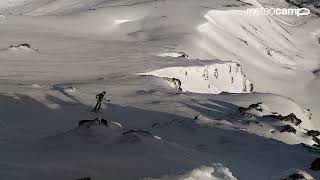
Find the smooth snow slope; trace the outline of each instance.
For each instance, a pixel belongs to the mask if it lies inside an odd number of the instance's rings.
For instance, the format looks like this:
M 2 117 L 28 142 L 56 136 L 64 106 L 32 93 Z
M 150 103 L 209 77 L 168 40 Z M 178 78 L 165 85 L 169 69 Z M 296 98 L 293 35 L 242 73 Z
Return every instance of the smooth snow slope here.
M 3 179 L 72 179 L 88 177 L 92 179 L 226 179 L 276 179 L 292 169 L 301 169 L 317 179 L 320 173 L 308 169 L 313 160 L 318 156 L 319 149 L 301 145 L 300 143 L 312 145 L 316 142 L 306 134 L 307 130 L 318 129 L 319 107 L 318 94 L 319 82 L 315 70 L 319 69 L 319 46 L 316 36 L 319 30 L 319 20 L 314 17 L 294 20 L 307 24 L 299 26 L 289 26 L 267 17 L 247 17 L 243 11 L 254 6 L 235 0 L 172 0 L 168 1 L 144 0 L 67 0 L 30 0 L 10 6 L 2 4 L 1 11 L 7 18 L 0 26 L 0 151 L 1 155 L 0 174 Z M 261 115 L 276 113 L 286 116 L 293 112 L 303 122 L 299 125 L 274 119 L 264 119 Z M 95 102 L 95 94 L 107 90 L 107 99 L 100 114 L 90 112 Z M 265 114 L 253 112 L 241 114 L 238 108 L 261 102 L 266 109 Z M 78 121 L 92 119 L 98 117 L 108 120 L 110 126 L 98 125 L 78 127 Z M 242 79 L 254 84 L 254 93 L 243 93 Z M 177 86 L 169 87 L 167 78 L 181 78 L 182 92 Z M 298 133 L 280 132 L 283 125 L 291 125 Z M 162 57 L 157 55 L 166 53 L 171 55 L 178 52 L 190 57 Z M 22 43 L 29 43 L 32 48 L 11 48 Z M 219 79 L 215 79 L 214 66 L 219 66 Z M 239 62 L 244 71 L 237 75 L 236 68 Z M 219 89 L 214 91 L 208 91 L 208 84 Z M 205 70 L 206 66 L 211 68 L 207 80 Z M 311 108 L 312 118 L 308 113 L 307 108 Z M 151 72 L 153 76 L 140 76 Z M 186 68 L 193 73 L 183 73 Z M 232 86 L 232 75 L 236 83 Z

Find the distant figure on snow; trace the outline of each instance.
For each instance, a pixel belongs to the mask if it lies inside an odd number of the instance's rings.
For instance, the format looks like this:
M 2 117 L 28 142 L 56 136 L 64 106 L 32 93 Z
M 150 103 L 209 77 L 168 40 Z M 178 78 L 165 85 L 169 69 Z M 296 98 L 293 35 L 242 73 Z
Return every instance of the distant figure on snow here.
M 106 91 L 104 91 L 96 95 L 96 101 L 97 101 L 95 106 L 94 111 L 99 111 L 101 107 L 101 105 L 104 99 L 104 97 L 106 93 Z

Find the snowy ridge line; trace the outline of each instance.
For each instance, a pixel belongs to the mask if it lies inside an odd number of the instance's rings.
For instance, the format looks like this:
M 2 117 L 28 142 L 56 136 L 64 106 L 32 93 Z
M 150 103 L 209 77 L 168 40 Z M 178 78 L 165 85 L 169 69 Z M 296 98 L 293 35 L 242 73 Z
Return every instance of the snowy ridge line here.
M 172 87 L 184 92 L 207 93 L 214 94 L 218 94 L 222 92 L 237 93 L 248 93 L 253 92 L 253 84 L 247 78 L 243 73 L 241 65 L 237 63 L 229 62 L 221 62 L 217 63 L 212 63 L 200 66 L 190 66 L 188 63 L 184 66 L 174 67 L 170 67 L 149 72 L 145 73 L 141 73 L 137 75 L 149 75 L 159 77 L 167 80 Z M 198 61 L 202 63 L 204 61 Z

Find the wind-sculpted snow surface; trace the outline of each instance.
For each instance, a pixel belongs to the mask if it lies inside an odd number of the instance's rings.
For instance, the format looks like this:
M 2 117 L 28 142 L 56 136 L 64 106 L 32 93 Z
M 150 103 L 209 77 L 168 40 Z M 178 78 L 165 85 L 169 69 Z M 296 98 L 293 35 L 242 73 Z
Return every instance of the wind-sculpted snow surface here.
M 220 59 L 240 59 L 244 61 L 248 60 L 257 59 L 256 62 L 251 62 L 259 66 L 265 66 L 264 68 L 268 69 L 270 67 L 270 63 L 278 63 L 291 66 L 296 65 L 298 59 L 295 55 L 295 49 L 292 36 L 275 21 L 270 17 L 263 15 L 251 15 L 246 12 L 248 11 L 240 10 L 235 10 L 223 11 L 213 10 L 204 15 L 208 22 L 198 27 L 198 29 L 203 38 L 199 41 L 199 46 L 209 53 Z M 259 60 L 258 58 L 263 59 L 263 61 Z
M 202 66 L 192 66 L 176 67 L 172 67 L 161 69 L 146 73 L 140 75 L 150 75 L 163 78 L 170 78 L 166 79 L 170 83 L 172 83 L 173 87 L 185 92 L 205 93 L 218 94 L 222 92 L 237 93 L 249 93 L 253 91 L 253 85 L 247 78 L 243 73 L 241 65 L 237 63 L 227 62 L 219 62 L 215 63 L 209 64 Z

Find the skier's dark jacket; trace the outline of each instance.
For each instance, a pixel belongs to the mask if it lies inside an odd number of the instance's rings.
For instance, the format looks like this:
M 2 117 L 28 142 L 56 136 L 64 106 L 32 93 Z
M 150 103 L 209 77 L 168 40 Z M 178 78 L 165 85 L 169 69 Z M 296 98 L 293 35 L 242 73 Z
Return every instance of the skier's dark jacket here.
M 96 98 L 98 102 L 102 102 L 105 94 L 107 93 L 103 92 L 101 94 L 100 92 L 97 96 L 96 94 Z

